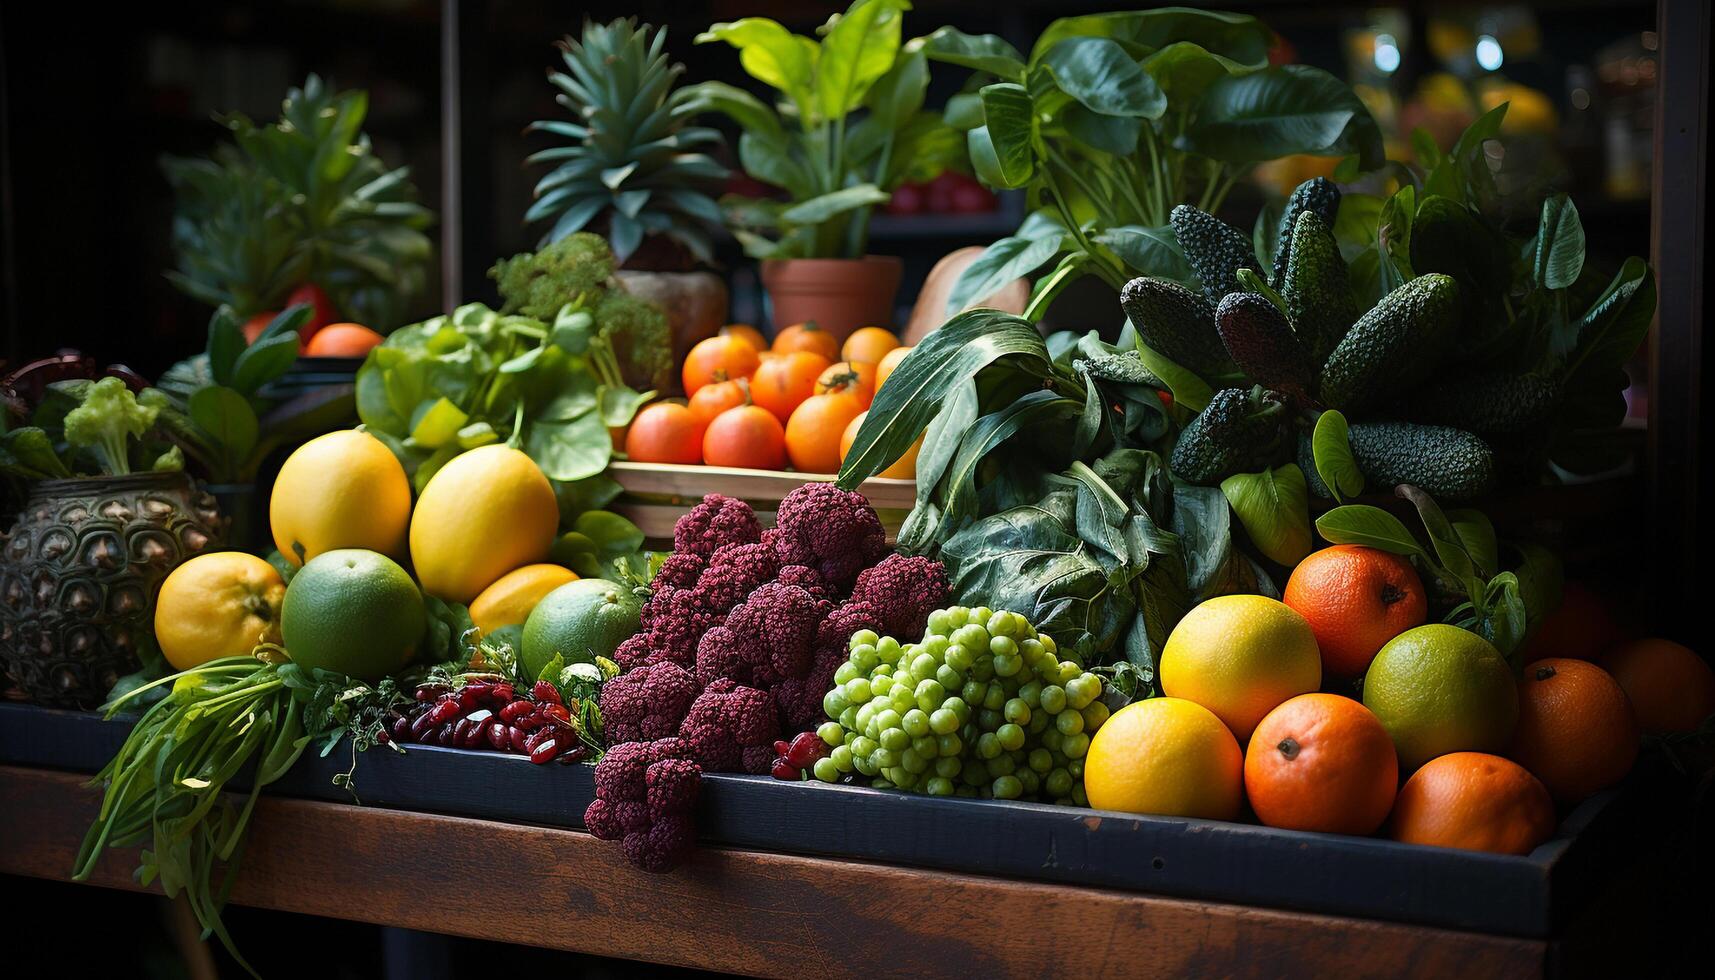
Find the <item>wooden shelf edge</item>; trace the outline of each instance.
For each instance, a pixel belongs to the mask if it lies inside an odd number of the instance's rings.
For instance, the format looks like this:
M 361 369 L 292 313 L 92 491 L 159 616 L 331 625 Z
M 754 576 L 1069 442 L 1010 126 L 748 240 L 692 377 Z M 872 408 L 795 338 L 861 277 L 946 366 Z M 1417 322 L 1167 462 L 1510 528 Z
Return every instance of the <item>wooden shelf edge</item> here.
M 870 977 L 908 972 L 919 976 L 1032 975 L 1054 961 L 1058 972 L 1089 977 L 1156 975 L 1277 976 L 1344 972 L 1387 976 L 1542 975 L 1550 943 L 1355 919 L 921 870 L 853 861 L 704 847 L 684 867 L 665 875 L 644 874 L 626 863 L 618 847 L 576 831 L 264 796 L 258 804 L 234 901 L 243 905 L 668 964 L 766 976 Z M 65 881 L 97 799 L 80 775 L 0 765 L 0 826 L 9 827 L 0 872 Z M 140 891 L 131 874 L 134 853 L 108 854 L 91 878 L 94 885 Z M 502 878 L 519 902 L 471 902 L 471 889 Z

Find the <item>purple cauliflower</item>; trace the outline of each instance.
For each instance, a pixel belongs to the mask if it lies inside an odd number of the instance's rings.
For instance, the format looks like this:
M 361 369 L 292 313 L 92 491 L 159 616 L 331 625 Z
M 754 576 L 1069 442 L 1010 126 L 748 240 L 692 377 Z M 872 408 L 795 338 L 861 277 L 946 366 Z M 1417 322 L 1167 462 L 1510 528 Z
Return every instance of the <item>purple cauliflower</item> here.
M 694 849 L 696 833 L 694 821 L 688 813 L 667 814 L 652 822 L 646 832 L 628 834 L 623 838 L 622 846 L 625 857 L 641 870 L 653 873 L 670 871 L 687 858 Z
M 773 690 L 783 729 L 787 731 L 805 730 L 823 718 L 822 698 L 832 688 L 834 673 L 847 658 L 850 638 L 857 630 L 868 629 L 880 632 L 884 617 L 878 609 L 866 602 L 848 601 L 831 612 L 819 626 L 810 666 L 804 674 L 777 685 Z
M 670 591 L 657 608 L 657 614 L 647 632 L 648 653 L 642 663 L 673 662 L 689 669 L 694 666 L 698 642 L 707 631 L 723 622 L 724 615 L 708 606 L 701 590 L 693 588 Z
M 724 625 L 709 630 L 697 645 L 696 676 L 705 685 L 719 678 L 729 678 L 744 684 L 766 687 L 802 674 L 809 668 L 819 627 L 831 606 L 799 586 L 768 582 L 753 591 L 747 599 L 728 612 Z
M 929 613 L 947 605 L 950 599 L 948 578 L 945 567 L 941 562 L 918 556 L 910 557 L 895 553 L 859 573 L 850 596 L 851 603 L 868 603 L 881 617 L 881 625 L 868 627 L 906 643 L 921 639 Z
M 782 584 L 799 586 L 818 598 L 831 601 L 835 598 L 818 572 L 804 565 L 785 565 L 780 568 L 776 580 Z
M 692 706 L 680 729 L 680 738 L 689 745 L 690 757 L 706 771 L 725 772 L 735 771 L 766 772 L 773 741 L 780 735 L 774 702 L 767 692 L 740 684 L 730 678 L 720 678 L 707 685 Z M 752 753 L 749 749 L 767 750 Z
M 775 579 L 779 569 L 779 564 L 771 548 L 760 542 L 723 546 L 710 557 L 707 568 L 697 580 L 695 588 L 703 597 L 704 604 L 715 611 L 724 613 L 745 600 L 756 588 Z
M 781 564 L 802 564 L 816 571 L 830 587 L 843 592 L 851 587 L 862 570 L 878 562 L 887 551 L 885 532 L 876 513 L 861 493 L 841 490 L 832 483 L 812 482 L 791 491 L 782 501 L 776 513 L 778 535 L 772 539 Z
M 703 556 L 692 552 L 675 552 L 665 559 L 650 583 L 651 588 L 655 590 L 689 588 L 694 585 L 706 566 Z
M 627 858 L 643 870 L 654 872 L 668 871 L 685 857 L 694 845 L 695 831 L 692 810 L 698 792 L 701 770 L 689 757 L 691 746 L 680 738 L 668 738 L 645 742 L 628 742 L 613 746 L 595 767 L 596 798 L 587 806 L 584 818 L 586 828 L 599 839 L 620 841 Z
M 674 530 L 674 552 L 691 553 L 707 558 L 724 545 L 758 542 L 762 531 L 751 507 L 741 500 L 718 494 L 710 494 L 677 521 Z
M 599 704 L 607 738 L 610 743 L 629 743 L 659 739 L 674 735 L 699 691 L 695 676 L 683 667 L 671 662 L 657 662 L 634 668 L 602 685 Z

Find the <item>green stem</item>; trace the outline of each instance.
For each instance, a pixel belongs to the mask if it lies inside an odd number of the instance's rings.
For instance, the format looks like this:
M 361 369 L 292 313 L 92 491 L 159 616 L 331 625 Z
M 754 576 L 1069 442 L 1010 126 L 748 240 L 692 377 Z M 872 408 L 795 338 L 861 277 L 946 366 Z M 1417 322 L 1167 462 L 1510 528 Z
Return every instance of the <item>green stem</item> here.
M 1219 210 L 1227 196 L 1247 171 L 1241 170 L 1233 170 L 1227 174 L 1222 185 L 1214 196 L 1208 209 L 1212 213 Z

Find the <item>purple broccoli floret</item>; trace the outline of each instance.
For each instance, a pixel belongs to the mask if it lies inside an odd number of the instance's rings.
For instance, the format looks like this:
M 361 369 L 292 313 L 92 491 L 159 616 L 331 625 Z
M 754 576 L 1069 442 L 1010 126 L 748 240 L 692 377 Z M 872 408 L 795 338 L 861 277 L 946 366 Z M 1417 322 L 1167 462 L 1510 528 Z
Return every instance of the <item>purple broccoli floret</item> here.
M 744 684 L 766 687 L 803 673 L 809 668 L 819 627 L 830 607 L 829 603 L 796 586 L 771 581 L 754 590 L 747 599 L 728 612 L 724 625 L 709 630 L 698 644 L 696 672 L 699 680 L 705 684 L 720 678 L 730 678 Z
M 768 749 L 779 734 L 775 705 L 767 692 L 740 684 L 730 678 L 719 678 L 707 686 L 694 703 L 680 729 L 680 737 L 689 745 L 691 757 L 707 772 L 766 771 L 768 755 L 746 752 L 750 748 Z M 758 757 L 762 768 L 753 768 Z
M 921 638 L 930 612 L 946 606 L 950 599 L 947 573 L 943 563 L 925 557 L 890 554 L 879 563 L 859 573 L 850 596 L 852 602 L 868 603 L 882 618 L 881 626 L 867 627 L 905 642 L 913 642 Z
M 772 539 L 781 563 L 805 565 L 819 573 L 828 585 L 842 593 L 851 587 L 862 570 L 878 562 L 887 551 L 885 532 L 877 515 L 862 494 L 840 489 L 832 483 L 812 482 L 795 489 L 784 497 L 776 513 L 778 535 Z
M 691 553 L 707 558 L 724 545 L 751 543 L 759 541 L 761 530 L 752 508 L 744 501 L 718 494 L 710 494 L 677 521 L 674 530 L 674 552 Z
M 758 587 L 775 579 L 780 566 L 772 549 L 760 542 L 723 546 L 712 555 L 706 569 L 697 580 L 695 589 L 702 594 L 704 603 L 708 608 L 724 613 L 743 601 Z
M 675 813 L 655 820 L 645 832 L 627 834 L 622 841 L 623 852 L 629 861 L 642 870 L 653 873 L 662 873 L 673 869 L 690 855 L 695 845 L 695 825 L 690 815 Z
M 620 840 L 627 858 L 645 871 L 666 871 L 681 861 L 694 844 L 695 830 L 691 812 L 697 795 L 701 769 L 690 759 L 691 745 L 681 738 L 666 738 L 653 741 L 629 742 L 613 746 L 595 767 L 596 798 L 587 806 L 583 822 L 592 835 L 605 840 Z
M 638 667 L 608 681 L 601 688 L 599 703 L 607 739 L 613 743 L 630 743 L 665 738 L 675 733 L 699 691 L 695 676 L 683 667 L 671 662 L 658 662 Z

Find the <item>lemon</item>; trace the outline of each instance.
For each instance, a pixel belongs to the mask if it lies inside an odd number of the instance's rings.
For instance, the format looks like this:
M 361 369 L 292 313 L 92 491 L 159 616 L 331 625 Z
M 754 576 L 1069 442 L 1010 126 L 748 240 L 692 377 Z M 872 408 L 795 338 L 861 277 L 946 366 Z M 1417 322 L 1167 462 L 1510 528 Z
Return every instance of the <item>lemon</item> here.
M 270 499 L 270 523 L 276 547 L 294 566 L 336 548 L 363 548 L 402 558 L 411 514 L 411 487 L 402 465 L 385 444 L 367 433 L 347 429 L 319 436 L 295 450 L 280 468 Z
M 547 477 L 527 454 L 503 445 L 489 445 L 460 454 L 444 465 L 425 485 L 410 521 L 410 555 L 424 591 L 444 600 L 468 604 L 504 574 L 525 565 L 541 561 L 549 552 L 559 520 L 557 501 Z
M 1378 717 L 1395 742 L 1403 775 L 1410 773 L 1437 756 L 1457 751 L 1499 753 L 1507 747 L 1516 723 L 1518 707 L 1516 683 L 1508 663 L 1488 641 L 1474 633 L 1449 624 L 1430 624 L 1405 631 L 1382 647 L 1368 669 L 1363 684 L 1363 703 Z
M 1160 697 L 1132 703 L 1114 714 L 1095 732 L 1084 764 L 1084 788 L 1092 808 L 1162 815 L 1230 820 L 1239 816 L 1243 789 L 1241 748 L 1228 727 L 1207 708 L 1182 698 Z
M 522 624 L 540 600 L 560 586 L 579 579 L 576 574 L 563 566 L 549 563 L 539 563 L 524 566 L 507 573 L 486 588 L 470 605 L 469 610 L 474 624 L 484 636 L 508 625 Z
M 427 618 L 421 593 L 408 573 L 388 557 L 366 549 L 340 549 L 310 559 L 287 587 L 281 613 L 281 629 L 288 655 L 305 668 L 323 668 L 372 682 L 407 665 L 426 631 Z
M 1175 628 L 1164 645 L 1158 666 L 1163 694 L 1200 703 L 1220 718 L 1240 741 L 1247 741 L 1255 728 L 1272 709 L 1292 697 L 1318 690 L 1321 683 L 1321 656 L 1309 623 L 1298 613 L 1275 599 L 1254 595 L 1230 595 L 1210 599 L 1193 608 Z
M 155 635 L 163 656 L 177 670 L 185 670 L 219 657 L 248 654 L 260 642 L 280 643 L 280 612 L 286 586 L 279 572 L 264 559 L 241 552 L 217 552 L 198 556 L 176 567 L 163 583 L 156 600 Z

